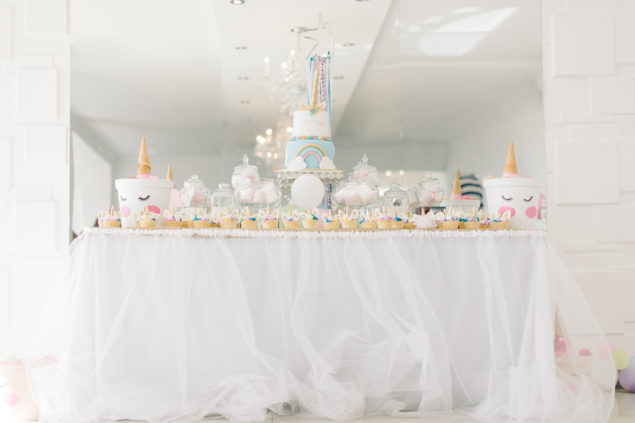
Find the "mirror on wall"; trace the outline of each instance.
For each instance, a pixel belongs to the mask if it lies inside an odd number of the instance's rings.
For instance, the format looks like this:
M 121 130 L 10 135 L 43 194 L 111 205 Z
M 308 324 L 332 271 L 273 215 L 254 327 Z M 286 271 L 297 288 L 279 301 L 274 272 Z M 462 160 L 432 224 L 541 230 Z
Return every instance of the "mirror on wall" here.
M 153 174 L 164 177 L 170 162 L 178 188 L 194 173 L 212 190 L 231 179 L 233 169 L 247 153 L 263 177 L 273 177 L 275 170 L 283 168 L 285 147 L 293 122 L 291 113 L 307 98 L 307 57 L 314 53 L 331 51 L 332 131 L 335 164 L 347 174 L 365 155 L 379 169 L 382 191 L 394 182 L 413 187 L 432 174 L 448 191 L 455 171 L 481 179 L 489 175 L 500 176 L 509 141 L 514 138 L 520 173 L 544 183 L 544 130 L 541 79 L 542 71 L 541 8 L 539 0 L 374 0 L 328 0 L 317 2 L 296 0 L 262 1 L 193 0 L 188 2 L 145 0 L 123 1 L 71 0 L 71 110 L 73 173 L 73 231 L 93 225 L 96 211 L 117 203 L 113 179 L 134 176 L 141 137 L 146 136 Z

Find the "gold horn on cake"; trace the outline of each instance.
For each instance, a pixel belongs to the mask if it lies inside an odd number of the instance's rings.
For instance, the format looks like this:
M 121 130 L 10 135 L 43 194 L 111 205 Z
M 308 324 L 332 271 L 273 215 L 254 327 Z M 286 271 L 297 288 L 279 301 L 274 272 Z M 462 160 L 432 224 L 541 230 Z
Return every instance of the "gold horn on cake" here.
M 151 169 L 150 162 L 148 156 L 146 142 L 145 137 L 143 137 L 139 153 L 138 161 L 137 166 L 138 171 L 138 175 L 147 175 L 151 174 Z
M 517 167 L 515 156 L 513 138 L 510 142 L 504 168 L 503 177 L 514 177 L 518 176 L 518 172 Z

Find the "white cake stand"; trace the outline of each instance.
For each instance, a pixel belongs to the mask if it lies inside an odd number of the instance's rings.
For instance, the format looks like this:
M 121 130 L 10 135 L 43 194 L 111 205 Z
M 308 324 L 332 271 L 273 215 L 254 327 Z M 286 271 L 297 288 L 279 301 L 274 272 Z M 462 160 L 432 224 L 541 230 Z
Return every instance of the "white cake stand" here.
M 287 169 L 283 169 L 276 172 L 276 179 L 279 187 L 283 195 L 290 201 L 291 184 L 299 177 L 306 174 L 310 174 L 316 176 L 324 183 L 325 189 L 325 194 L 324 199 L 320 207 L 331 210 L 333 202 L 332 198 L 335 187 L 344 177 L 344 172 L 339 169 L 331 169 L 327 170 L 317 169 L 305 169 L 297 171 Z

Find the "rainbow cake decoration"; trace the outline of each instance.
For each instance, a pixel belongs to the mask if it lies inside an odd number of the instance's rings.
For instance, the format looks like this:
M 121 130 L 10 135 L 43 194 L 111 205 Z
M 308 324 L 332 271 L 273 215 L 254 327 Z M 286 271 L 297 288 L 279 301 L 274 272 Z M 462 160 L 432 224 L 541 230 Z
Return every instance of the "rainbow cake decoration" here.
M 334 146 L 331 140 L 331 105 L 330 82 L 330 53 L 324 56 L 316 55 L 309 59 L 308 72 L 311 90 L 310 100 L 299 109 L 293 113 L 293 124 L 292 137 L 287 143 L 286 147 L 285 166 L 290 170 L 315 169 L 333 169 Z

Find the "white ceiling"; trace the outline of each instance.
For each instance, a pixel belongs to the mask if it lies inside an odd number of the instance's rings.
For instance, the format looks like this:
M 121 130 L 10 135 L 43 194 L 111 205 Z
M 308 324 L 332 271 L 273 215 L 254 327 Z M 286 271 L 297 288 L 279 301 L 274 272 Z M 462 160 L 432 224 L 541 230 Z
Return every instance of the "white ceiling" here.
M 540 0 L 400 0 L 393 3 L 381 32 L 336 135 L 337 144 L 348 144 L 397 142 L 441 142 L 451 140 L 474 129 L 478 125 L 492 120 L 491 111 L 494 103 L 525 101 L 514 94 L 533 90 L 540 97 L 542 65 L 542 47 L 541 40 L 542 24 Z
M 443 141 L 466 131 L 488 112 L 488 103 L 506 101 L 519 85 L 532 85 L 539 91 L 541 62 L 541 11 L 540 0 L 371 0 L 364 2 L 352 0 L 249 0 L 237 7 L 227 0 L 71 0 L 71 63 L 72 119 L 74 130 L 111 157 L 135 154 L 141 135 L 147 136 L 151 155 L 193 155 L 218 152 L 225 147 L 248 148 L 254 145 L 256 135 L 273 126 L 280 115 L 279 103 L 263 81 L 263 58 L 268 55 L 274 75 L 297 42 L 291 27 L 317 25 L 319 15 L 328 22 L 336 44 L 331 74 L 345 77 L 333 82 L 335 142 L 346 144 L 394 141 Z M 314 42 L 306 39 L 302 44 L 306 52 Z M 235 50 L 238 45 L 248 46 L 246 50 Z M 247 75 L 247 82 L 237 79 Z M 352 47 L 341 46 L 351 41 Z
M 281 64 L 297 44 L 297 36 L 289 30 L 299 26 L 312 27 L 317 25 L 320 17 L 328 23 L 335 42 L 335 57 L 332 64 L 332 74 L 345 76 L 333 82 L 334 120 L 336 125 L 354 89 L 391 0 L 360 2 L 352 0 L 247 0 L 244 5 L 234 6 L 227 0 L 191 0 L 186 2 L 170 0 L 71 0 L 72 50 L 71 69 L 73 126 L 90 143 L 99 147 L 109 156 L 133 155 L 143 134 L 149 139 L 150 154 L 200 154 L 217 152 L 229 143 L 236 147 L 253 145 L 257 134 L 274 125 L 280 114 L 278 101 L 264 82 L 264 56 L 270 57 L 273 73 L 277 74 Z M 323 30 L 320 50 L 327 50 L 329 34 Z M 310 40 L 302 40 L 305 53 L 316 43 Z M 342 47 L 341 43 L 355 43 L 353 47 Z M 248 76 L 248 81 L 239 80 L 238 76 Z M 239 46 L 247 46 L 247 50 L 235 50 Z

